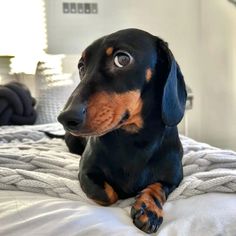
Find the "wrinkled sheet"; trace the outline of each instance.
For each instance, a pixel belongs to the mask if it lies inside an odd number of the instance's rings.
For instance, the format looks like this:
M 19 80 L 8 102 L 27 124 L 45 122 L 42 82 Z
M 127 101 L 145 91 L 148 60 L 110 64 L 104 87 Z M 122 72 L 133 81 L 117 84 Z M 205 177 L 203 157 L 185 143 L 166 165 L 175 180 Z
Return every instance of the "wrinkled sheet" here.
M 63 236 L 80 236 L 84 235 L 88 236 L 119 235 L 123 236 L 146 235 L 134 226 L 131 219 L 127 208 L 113 207 L 103 207 L 89 204 L 84 202 L 68 200 L 60 198 L 56 198 L 41 194 L 18 191 L 0 191 L 0 235 L 3 236 Z M 214 193 L 209 193 L 184 199 L 167 202 L 164 207 L 165 216 L 163 223 L 155 235 L 164 236 L 236 236 L 236 194 Z

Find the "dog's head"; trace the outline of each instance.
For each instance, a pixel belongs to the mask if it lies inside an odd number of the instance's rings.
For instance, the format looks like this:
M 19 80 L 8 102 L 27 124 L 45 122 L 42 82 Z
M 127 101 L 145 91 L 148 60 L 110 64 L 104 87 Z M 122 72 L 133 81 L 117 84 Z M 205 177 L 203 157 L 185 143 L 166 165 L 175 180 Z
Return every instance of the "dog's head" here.
M 128 132 L 137 132 L 144 127 L 144 108 L 147 99 L 152 110 L 154 105 L 160 112 L 160 118 L 165 125 L 170 126 L 176 126 L 181 120 L 184 113 L 186 98 L 186 94 L 185 85 L 181 71 L 166 43 L 159 38 L 148 33 L 137 29 L 126 29 L 101 38 L 94 42 L 84 51 L 78 65 L 81 81 L 68 100 L 62 112 L 57 119 L 62 123 L 66 130 L 75 135 L 87 136 L 98 135 L 102 135 L 116 129 L 120 128 L 124 129 Z

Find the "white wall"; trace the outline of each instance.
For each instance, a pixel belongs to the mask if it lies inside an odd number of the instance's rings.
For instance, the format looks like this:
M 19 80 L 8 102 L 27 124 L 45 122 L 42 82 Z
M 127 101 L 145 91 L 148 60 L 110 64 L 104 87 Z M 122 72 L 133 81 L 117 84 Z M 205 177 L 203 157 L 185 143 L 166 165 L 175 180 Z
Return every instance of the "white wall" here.
M 201 3 L 201 42 L 202 46 L 201 53 L 201 75 L 202 91 L 201 95 L 203 100 L 201 105 L 202 113 L 201 119 L 202 121 L 202 129 L 201 138 L 203 141 L 211 143 L 220 147 L 236 149 L 236 7 L 227 1 L 219 0 L 202 0 Z
M 97 14 L 63 14 L 62 9 L 62 3 L 71 1 L 57 0 L 45 0 L 46 7 L 48 34 L 48 42 L 49 46 L 48 51 L 51 53 L 65 52 L 66 51 L 71 54 L 79 53 L 89 44 L 97 38 L 123 28 L 136 27 L 144 29 L 164 37 L 169 36 L 173 39 L 182 39 L 182 33 L 186 34 L 193 20 L 196 21 L 196 17 L 199 13 L 199 9 L 197 1 L 193 0 L 179 0 L 178 2 L 169 0 L 148 0 L 144 1 L 130 0 L 97 0 L 99 13 Z M 81 2 L 76 0 L 73 2 Z M 195 26 L 196 25 L 192 25 L 191 28 Z

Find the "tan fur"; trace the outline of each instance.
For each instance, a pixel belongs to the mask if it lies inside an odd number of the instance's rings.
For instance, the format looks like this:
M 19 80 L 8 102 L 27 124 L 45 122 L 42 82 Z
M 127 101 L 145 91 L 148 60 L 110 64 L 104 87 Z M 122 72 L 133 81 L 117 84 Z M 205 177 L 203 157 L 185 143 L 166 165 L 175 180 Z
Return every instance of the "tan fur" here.
M 118 199 L 118 195 L 117 194 L 114 190 L 109 184 L 105 182 L 105 191 L 110 201 L 109 203 L 111 204 L 115 203 Z
M 120 94 L 114 93 L 101 92 L 97 93 L 90 98 L 88 102 L 87 111 L 86 122 L 84 127 L 81 132 L 95 134 L 100 135 L 108 132 L 114 129 L 121 127 L 129 131 L 136 132 L 142 127 L 143 121 L 141 117 L 142 101 L 140 97 L 140 90 L 131 91 Z M 119 124 L 123 116 L 128 109 L 130 115 L 129 119 L 124 122 L 123 124 Z M 136 128 L 129 129 L 132 126 Z
M 106 193 L 109 201 L 107 201 L 107 202 L 95 199 L 92 199 L 98 204 L 104 206 L 108 206 L 114 203 L 118 200 L 118 196 L 117 194 L 111 186 L 106 182 L 104 184 L 104 190 Z
M 140 98 L 136 106 L 132 112 L 132 113 L 129 119 L 123 124 L 122 129 L 125 129 L 127 132 L 134 133 L 138 132 L 142 127 L 143 125 L 143 120 L 141 116 L 141 111 L 143 104 L 142 100 Z
M 113 47 L 110 47 L 106 49 L 106 53 L 108 57 L 109 56 L 112 55 L 113 51 Z
M 149 82 L 151 80 L 152 76 L 152 72 L 151 68 L 147 68 L 149 69 L 146 69 L 146 73 L 145 77 L 147 82 Z
M 142 191 L 139 197 L 138 196 L 134 205 L 134 208 L 137 210 L 141 208 L 142 208 L 143 202 L 146 206 L 146 209 L 153 212 L 159 217 L 163 217 L 163 211 L 162 207 L 161 210 L 155 203 L 153 197 L 155 197 L 159 201 L 162 206 L 166 200 L 165 194 L 160 183 L 157 183 L 150 185 L 145 189 Z M 140 219 L 143 223 L 144 222 L 148 221 L 148 216 L 147 218 L 145 217 L 141 218 L 140 216 L 139 221 Z

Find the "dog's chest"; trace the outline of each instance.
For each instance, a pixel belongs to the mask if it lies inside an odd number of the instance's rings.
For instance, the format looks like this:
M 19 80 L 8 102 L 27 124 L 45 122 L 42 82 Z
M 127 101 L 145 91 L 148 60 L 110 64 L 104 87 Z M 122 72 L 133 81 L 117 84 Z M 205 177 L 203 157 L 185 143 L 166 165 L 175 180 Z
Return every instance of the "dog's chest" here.
M 153 174 L 147 163 L 147 157 L 142 153 L 133 151 L 129 152 L 125 148 L 122 153 L 119 149 L 119 151 L 111 153 L 106 153 L 105 157 L 102 162 L 101 168 L 105 177 L 110 184 L 115 188 L 118 193 L 120 198 L 125 198 L 134 195 L 138 192 L 142 190 L 153 177 Z
M 136 193 L 142 190 L 146 185 L 151 176 L 151 173 L 148 168 L 136 169 L 132 166 L 128 167 L 128 166 L 117 168 L 111 167 L 113 168 L 109 168 L 109 166 L 104 166 L 103 171 L 104 174 L 107 180 L 114 188 L 117 192 L 120 198 L 126 198 L 131 196 L 136 195 Z
M 90 140 L 88 148 L 84 156 L 85 165 L 89 164 L 90 168 L 95 170 L 99 169 L 102 173 L 109 184 L 113 186 L 119 195 L 120 198 L 125 198 L 134 195 L 145 187 L 153 177 L 153 173 L 148 164 L 149 155 L 150 151 L 147 152 L 143 150 L 137 149 L 137 147 L 132 146 L 132 142 L 128 143 L 121 141 L 118 139 L 109 140 L 108 142 L 102 142 L 98 139 L 94 138 Z

